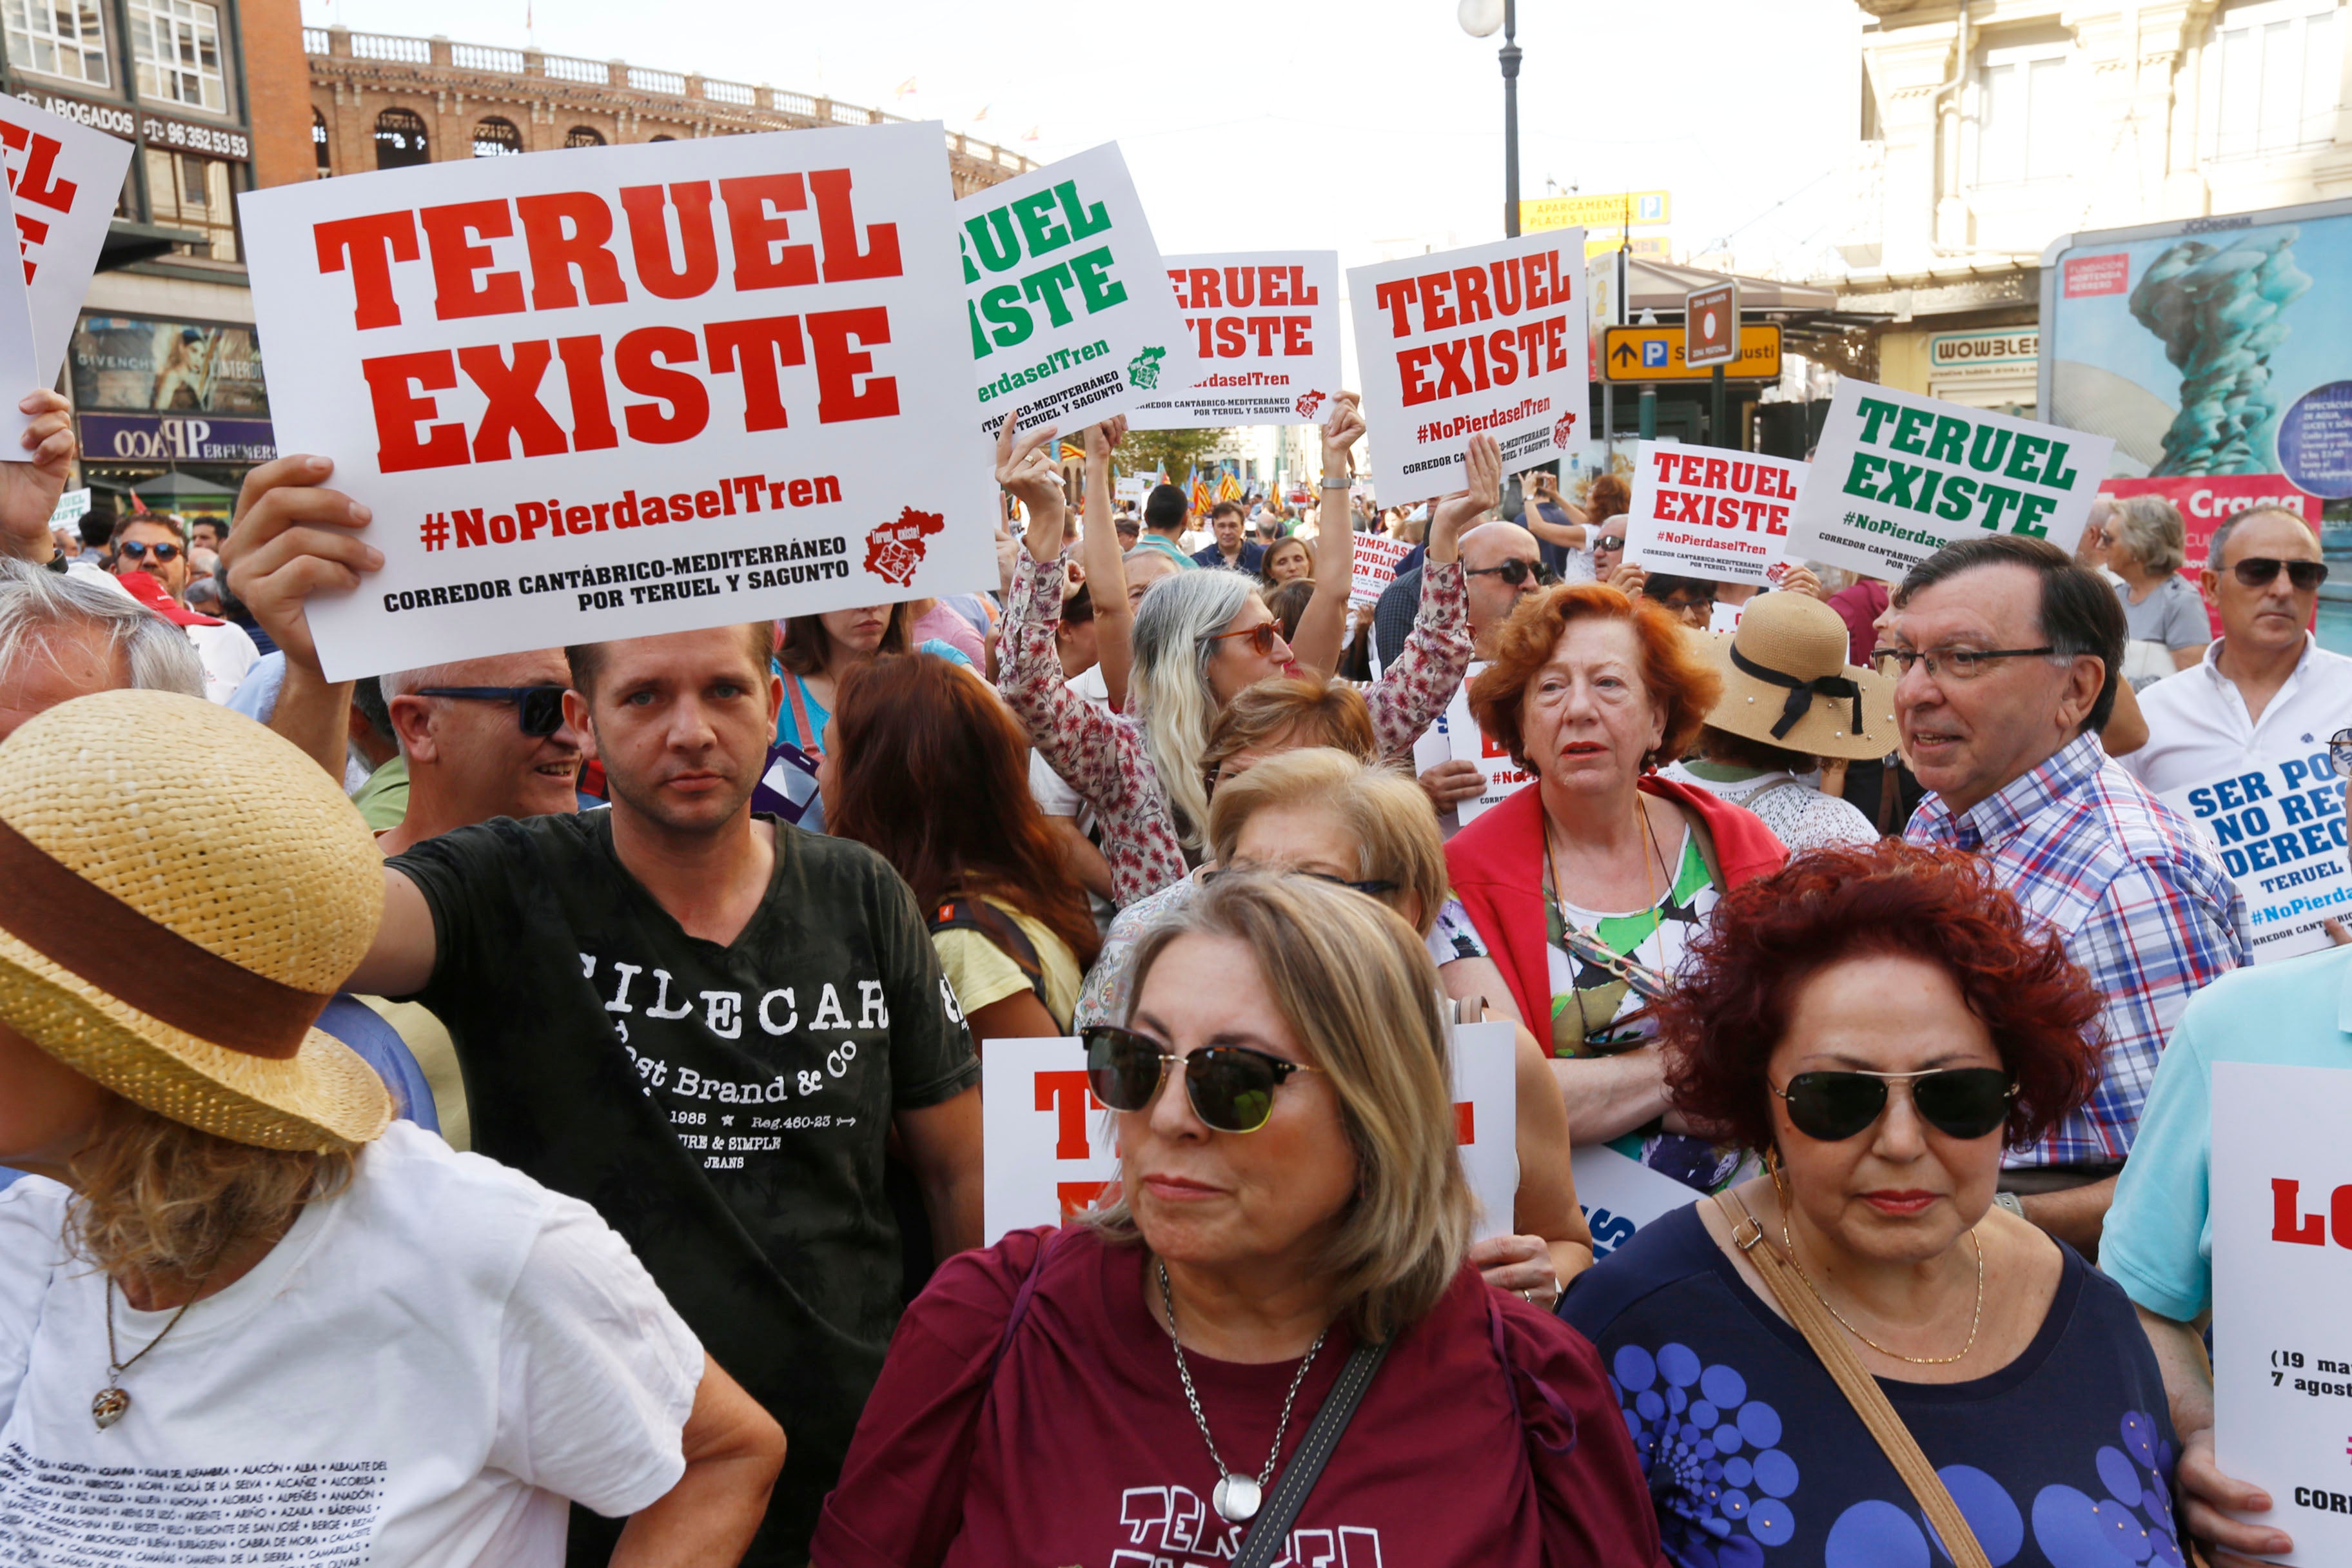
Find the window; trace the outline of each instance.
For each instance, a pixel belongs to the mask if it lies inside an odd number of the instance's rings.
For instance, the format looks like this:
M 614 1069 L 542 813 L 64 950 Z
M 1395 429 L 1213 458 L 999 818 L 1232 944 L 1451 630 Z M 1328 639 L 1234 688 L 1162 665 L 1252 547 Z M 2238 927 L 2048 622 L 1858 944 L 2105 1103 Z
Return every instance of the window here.
M 510 121 L 501 118 L 492 117 L 478 121 L 472 133 L 472 155 L 477 158 L 520 154 L 523 149 L 520 132 Z
M 217 8 L 203 0 L 131 0 L 129 15 L 138 91 L 142 98 L 172 102 L 216 112 L 226 112 L 226 106 Z
M 589 127 L 574 127 L 567 132 L 564 144 L 567 148 L 586 147 L 594 147 L 605 145 L 605 140 L 601 133 Z
M 429 161 L 425 126 L 421 117 L 409 110 L 396 108 L 382 110 L 375 121 L 376 164 L 380 170 L 419 165 Z
M 1976 183 L 1979 186 L 2065 178 L 2074 150 L 2070 142 L 2074 116 L 2069 94 L 2070 43 L 2062 39 L 1986 47 L 1972 84 Z
M 100 7 L 96 0 L 5 0 L 5 26 L 7 52 L 24 69 L 105 88 L 111 84 Z
M 314 107 L 311 132 L 316 167 L 316 177 L 326 177 L 331 174 L 329 132 L 321 111 Z
M 2217 18 L 2203 57 L 2200 146 L 2206 158 L 2246 157 L 2329 143 L 2339 99 L 2340 28 L 2336 0 L 2271 0 L 2231 7 Z
M 175 247 L 179 254 L 226 261 L 239 259 L 229 163 L 217 160 L 149 148 L 144 153 L 152 222 L 162 227 L 193 231 L 205 237 L 202 243 Z

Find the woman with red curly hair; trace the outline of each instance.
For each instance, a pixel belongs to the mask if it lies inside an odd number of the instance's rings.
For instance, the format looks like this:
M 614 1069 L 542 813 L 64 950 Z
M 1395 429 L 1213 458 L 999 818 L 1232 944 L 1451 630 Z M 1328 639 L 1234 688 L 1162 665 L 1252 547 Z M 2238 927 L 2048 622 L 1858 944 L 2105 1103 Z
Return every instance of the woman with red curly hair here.
M 1711 793 L 1654 773 L 1688 750 L 1722 690 L 1714 665 L 1662 606 L 1590 582 L 1529 595 L 1500 630 L 1495 659 L 1471 684 L 1470 707 L 1491 745 L 1504 748 L 1532 782 L 1452 839 L 1446 851 L 1456 898 L 1441 921 L 1463 958 L 1445 973 L 1451 994 L 1485 996 L 1526 1023 L 1550 1055 L 1578 1143 L 1624 1139 L 1621 1151 L 1704 1191 L 1735 1173 L 1738 1155 L 1661 1121 L 1667 1108 L 1657 1050 L 1657 1004 L 1670 988 L 1686 946 L 1724 891 L 1780 867 L 1787 851 L 1757 817 Z
M 1812 1347 L 1852 1350 L 1938 1476 L 1989 1562 L 2027 1568 L 2183 1562 L 2171 1504 L 2176 1447 L 2158 1368 L 2122 1290 L 1994 1196 L 2003 1150 L 2028 1146 L 2089 1096 L 2096 1074 L 2099 996 L 2053 932 L 2035 929 L 1971 856 L 1894 843 L 1815 852 L 1727 896 L 1663 1013 L 1671 1100 L 1694 1127 L 1765 1154 L 1768 1173 L 1654 1221 L 1571 1288 L 1560 1312 L 1601 1348 L 1646 1471 L 1669 1559 L 1682 1568 L 1844 1568 L 1942 1561 L 1906 1482 Z M 1779 1303 L 1766 1265 L 1822 1337 L 1810 1341 Z

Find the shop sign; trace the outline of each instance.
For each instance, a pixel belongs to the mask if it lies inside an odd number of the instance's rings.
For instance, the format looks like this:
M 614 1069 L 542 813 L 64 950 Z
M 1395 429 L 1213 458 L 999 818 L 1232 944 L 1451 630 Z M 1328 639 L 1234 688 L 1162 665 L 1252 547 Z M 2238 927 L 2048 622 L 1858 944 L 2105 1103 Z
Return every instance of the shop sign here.
M 142 110 L 139 121 L 142 137 L 150 147 L 219 159 L 244 162 L 251 161 L 250 137 L 236 128 L 182 120 Z
M 47 111 L 90 128 L 130 140 L 136 140 L 138 119 L 132 110 L 121 105 L 95 102 L 54 92 L 27 90 L 16 95 Z
M 2008 380 L 2032 374 L 2038 363 L 2040 333 L 2034 327 L 1936 333 L 1927 339 L 1929 376 L 1940 383 L 1981 380 Z
M 278 454 L 271 423 L 266 420 L 148 414 L 91 414 L 81 415 L 79 424 L 84 458 L 91 461 L 259 463 L 273 460 Z

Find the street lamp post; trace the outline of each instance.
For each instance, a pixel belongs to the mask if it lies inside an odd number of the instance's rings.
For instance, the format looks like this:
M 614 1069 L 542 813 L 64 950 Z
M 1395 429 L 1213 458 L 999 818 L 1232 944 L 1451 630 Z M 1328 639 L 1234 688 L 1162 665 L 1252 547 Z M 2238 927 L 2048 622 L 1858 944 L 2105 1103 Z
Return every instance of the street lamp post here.
M 1486 37 L 1501 28 L 1505 41 L 1497 55 L 1504 84 L 1505 132 L 1506 236 L 1519 237 L 1519 166 L 1517 104 L 1517 82 L 1523 53 L 1516 43 L 1516 0 L 1460 0 L 1457 14 L 1462 26 L 1472 37 Z

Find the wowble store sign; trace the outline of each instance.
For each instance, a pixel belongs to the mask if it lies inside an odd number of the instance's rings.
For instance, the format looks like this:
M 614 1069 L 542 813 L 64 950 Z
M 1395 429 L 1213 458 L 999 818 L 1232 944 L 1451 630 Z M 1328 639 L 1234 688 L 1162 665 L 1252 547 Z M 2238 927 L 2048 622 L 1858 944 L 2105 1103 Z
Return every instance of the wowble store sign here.
M 266 462 L 277 456 L 273 427 L 269 420 L 220 418 L 145 414 L 92 414 L 80 416 L 80 437 L 85 458 L 142 462 Z

